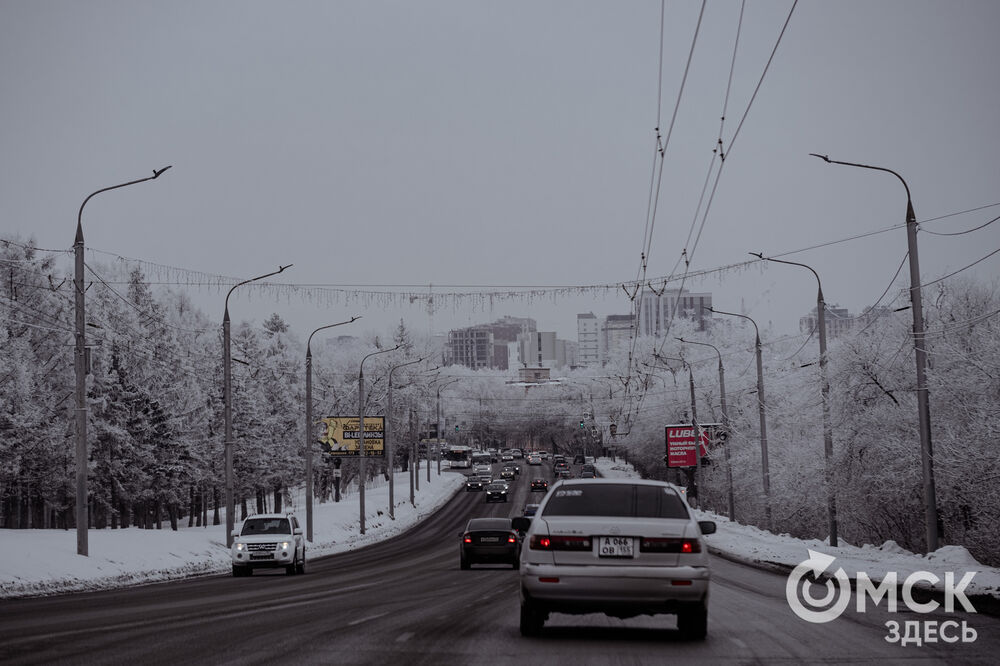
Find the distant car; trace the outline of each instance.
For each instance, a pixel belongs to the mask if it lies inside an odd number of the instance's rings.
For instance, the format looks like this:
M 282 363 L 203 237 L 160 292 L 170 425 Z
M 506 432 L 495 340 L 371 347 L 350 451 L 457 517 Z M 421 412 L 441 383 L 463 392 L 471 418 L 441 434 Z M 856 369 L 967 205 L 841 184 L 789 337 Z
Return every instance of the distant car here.
M 508 463 L 504 465 L 504 468 L 511 468 L 517 476 L 521 473 L 521 466 L 517 463 Z
M 528 455 L 527 462 L 530 465 L 536 466 L 542 464 L 542 460 L 540 455 L 536 454 Z
M 556 461 L 553 466 L 553 471 L 557 474 L 560 470 L 569 469 L 569 464 L 564 461 Z
M 472 469 L 474 474 L 481 474 L 479 473 L 492 474 L 492 469 L 491 464 L 477 463 L 474 464 Z
M 519 559 L 520 541 L 518 533 L 513 529 L 510 518 L 475 518 L 470 520 L 461 536 L 460 551 L 460 567 L 464 570 L 469 569 L 472 564 L 487 563 L 510 563 L 515 570 L 519 567 Z
M 597 476 L 595 470 L 591 469 L 583 469 L 580 473 L 579 478 L 585 479 L 588 478 L 596 478 Z
M 585 456 L 583 462 L 584 464 L 588 464 L 591 465 L 595 464 L 595 458 L 592 456 Z
M 677 627 L 685 637 L 700 640 L 706 637 L 710 572 L 708 550 L 702 535 L 715 533 L 715 522 L 695 520 L 676 488 L 665 482 L 631 479 L 566 480 L 555 484 L 542 501 L 534 519 L 519 516 L 512 521 L 513 529 L 525 531 L 520 566 L 520 632 L 528 637 L 540 633 L 550 613 L 582 614 L 600 612 L 619 618 L 662 613 L 677 615 Z
M 536 478 L 531 481 L 530 485 L 530 489 L 532 492 L 539 491 L 544 492 L 548 490 L 548 482 L 544 479 L 540 478 Z
M 548 451 L 543 450 L 539 452 L 539 454 L 542 460 L 546 460 L 549 459 L 549 455 Z
M 516 473 L 514 469 L 510 467 L 505 466 L 500 473 L 501 478 L 506 479 L 513 479 L 516 477 Z
M 499 451 L 495 448 L 491 448 L 487 450 L 491 457 L 491 462 L 498 462 L 499 458 Z
M 582 464 L 585 462 L 585 458 L 582 454 L 578 454 L 574 456 L 573 460 L 573 464 Z
M 522 458 L 525 456 L 524 455 L 521 449 L 512 449 L 512 452 L 513 458 Z
M 507 502 L 508 494 L 508 485 L 502 482 L 493 482 L 486 486 L 485 493 L 486 491 L 486 502 Z
M 488 482 L 483 480 L 480 476 L 476 475 L 468 477 L 465 486 L 467 492 L 480 491 L 484 490 Z
M 572 473 L 571 469 L 567 466 L 556 470 L 556 478 L 561 479 L 570 478 L 572 477 Z
M 234 541 L 231 548 L 232 576 L 251 576 L 255 568 L 284 568 L 287 575 L 301 574 L 305 573 L 305 540 L 302 534 L 302 530 L 294 514 L 269 513 L 251 516 L 245 519 L 239 530 L 233 530 Z
M 512 451 L 508 449 L 501 452 L 500 457 L 501 462 L 513 461 L 514 457 Z
M 526 517 L 531 517 L 535 515 L 540 504 L 534 503 L 525 504 L 522 513 L 522 515 Z

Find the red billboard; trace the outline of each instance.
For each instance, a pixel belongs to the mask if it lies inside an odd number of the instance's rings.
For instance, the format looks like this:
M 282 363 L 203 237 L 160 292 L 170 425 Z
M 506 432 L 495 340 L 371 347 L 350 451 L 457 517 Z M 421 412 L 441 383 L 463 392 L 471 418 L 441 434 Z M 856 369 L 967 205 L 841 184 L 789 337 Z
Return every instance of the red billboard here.
M 697 465 L 695 446 L 695 430 L 691 424 L 666 425 L 667 467 L 693 467 Z M 709 437 L 707 429 L 701 427 L 701 448 L 700 452 L 702 457 L 707 456 L 708 451 Z

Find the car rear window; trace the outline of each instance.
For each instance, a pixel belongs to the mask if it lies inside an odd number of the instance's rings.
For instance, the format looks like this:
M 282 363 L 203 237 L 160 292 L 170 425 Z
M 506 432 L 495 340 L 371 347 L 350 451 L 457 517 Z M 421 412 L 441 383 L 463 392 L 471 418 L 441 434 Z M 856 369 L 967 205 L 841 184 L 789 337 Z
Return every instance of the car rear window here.
M 489 518 L 483 518 L 481 519 L 473 519 L 468 522 L 468 530 L 511 530 L 511 519 Z
M 683 501 L 673 489 L 668 487 L 624 484 L 567 484 L 554 491 L 542 512 L 542 516 L 587 516 L 669 518 L 688 519 L 689 515 Z

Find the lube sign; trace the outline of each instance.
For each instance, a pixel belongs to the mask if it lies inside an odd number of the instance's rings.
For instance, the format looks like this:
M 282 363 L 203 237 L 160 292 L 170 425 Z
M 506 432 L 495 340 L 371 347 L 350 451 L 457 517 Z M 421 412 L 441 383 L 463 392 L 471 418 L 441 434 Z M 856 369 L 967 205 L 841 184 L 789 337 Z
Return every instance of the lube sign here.
M 666 425 L 667 459 L 668 467 L 694 467 L 697 463 L 695 448 L 695 430 L 691 424 Z M 701 428 L 701 456 L 706 457 L 709 441 L 708 430 Z

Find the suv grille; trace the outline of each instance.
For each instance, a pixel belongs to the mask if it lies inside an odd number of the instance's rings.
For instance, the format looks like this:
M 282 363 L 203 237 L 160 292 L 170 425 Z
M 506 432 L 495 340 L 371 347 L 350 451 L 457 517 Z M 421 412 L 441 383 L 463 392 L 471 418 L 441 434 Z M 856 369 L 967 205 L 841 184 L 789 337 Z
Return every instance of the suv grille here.
M 248 552 L 272 551 L 276 549 L 278 543 L 248 543 L 246 544 Z

